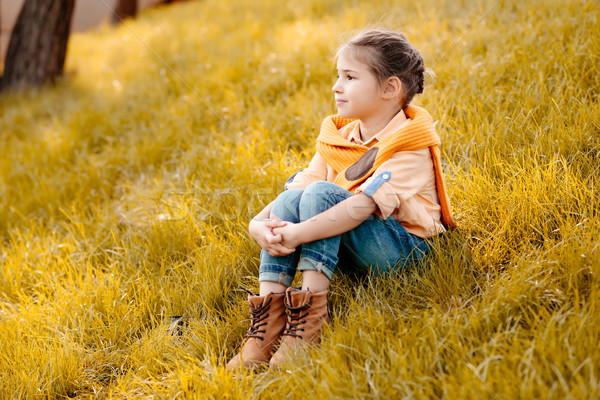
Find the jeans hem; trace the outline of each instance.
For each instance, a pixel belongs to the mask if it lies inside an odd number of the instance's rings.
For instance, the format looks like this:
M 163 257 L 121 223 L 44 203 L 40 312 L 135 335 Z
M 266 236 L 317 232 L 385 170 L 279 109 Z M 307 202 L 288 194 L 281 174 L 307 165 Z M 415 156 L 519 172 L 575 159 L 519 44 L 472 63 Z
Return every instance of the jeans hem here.
M 291 286 L 292 282 L 293 282 L 294 276 L 284 272 L 270 271 L 259 271 L 259 282 L 265 281 L 274 282 L 282 284 L 287 287 Z
M 316 267 L 299 267 L 299 270 L 313 270 L 318 271 L 323 273 L 331 280 L 333 274 L 337 264 L 338 263 L 333 260 L 316 251 L 309 249 L 302 249 L 301 256 L 300 258 L 306 258 L 312 260 L 316 265 L 321 264 L 320 270 Z

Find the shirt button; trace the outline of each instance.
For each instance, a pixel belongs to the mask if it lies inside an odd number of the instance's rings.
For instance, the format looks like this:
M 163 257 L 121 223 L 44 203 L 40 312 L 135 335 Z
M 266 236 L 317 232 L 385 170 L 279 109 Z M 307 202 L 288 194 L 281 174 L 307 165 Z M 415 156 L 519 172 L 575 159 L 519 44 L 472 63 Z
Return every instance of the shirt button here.
M 382 177 L 384 179 L 389 179 L 389 175 L 387 174 L 383 174 Z

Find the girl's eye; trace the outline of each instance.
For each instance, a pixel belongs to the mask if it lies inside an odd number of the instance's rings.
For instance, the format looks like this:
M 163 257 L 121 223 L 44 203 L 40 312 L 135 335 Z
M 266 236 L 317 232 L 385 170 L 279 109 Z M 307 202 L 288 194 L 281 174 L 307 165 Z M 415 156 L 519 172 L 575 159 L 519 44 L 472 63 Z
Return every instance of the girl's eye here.
M 355 78 L 353 76 L 349 75 L 347 77 L 348 80 L 352 80 Z

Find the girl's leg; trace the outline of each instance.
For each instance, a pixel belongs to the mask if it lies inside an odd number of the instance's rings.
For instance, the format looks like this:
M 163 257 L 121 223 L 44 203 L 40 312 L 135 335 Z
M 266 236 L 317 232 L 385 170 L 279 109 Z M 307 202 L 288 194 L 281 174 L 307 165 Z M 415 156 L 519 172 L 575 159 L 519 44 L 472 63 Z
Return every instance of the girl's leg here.
M 291 284 L 294 278 L 300 254 L 300 246 L 295 252 L 287 256 L 279 257 L 271 256 L 263 249 L 261 252 L 261 262 L 259 271 L 260 295 L 264 296 L 270 293 L 283 293 Z M 281 193 L 274 202 L 271 214 L 276 216 L 285 221 L 296 223 L 300 221 L 299 216 L 299 204 L 303 191 L 300 189 L 291 189 Z
M 289 359 L 295 348 L 305 343 L 314 343 L 319 341 L 321 329 L 324 323 L 328 322 L 327 302 L 326 298 L 329 281 L 339 261 L 340 250 L 349 248 L 357 255 L 361 265 L 367 268 L 372 264 L 382 269 L 403 259 L 412 249 L 414 238 L 401 227 L 393 218 L 385 221 L 373 215 L 350 232 L 325 239 L 303 244 L 298 269 L 303 271 L 303 290 L 288 288 L 286 294 L 288 320 L 281 345 L 270 360 L 271 366 L 278 367 Z M 326 182 L 317 182 L 308 186 L 302 194 L 299 206 L 300 222 L 309 219 L 351 196 L 351 192 L 345 190 L 334 184 Z
M 341 247 L 340 252 L 347 256 L 354 265 L 367 269 L 371 269 L 377 272 L 386 272 L 392 269 L 400 269 L 408 267 L 424 257 L 430 251 L 426 240 L 410 233 L 398 222 L 392 216 L 385 220 L 375 216 L 372 220 L 367 220 L 354 229 L 341 235 Z
M 337 256 L 340 246 L 340 236 L 302 244 L 301 257 L 298 267 L 303 273 L 303 279 L 302 290 L 287 288 L 285 302 L 288 318 L 286 327 L 282 334 L 283 338 L 278 349 L 273 355 L 269 362 L 272 367 L 278 368 L 292 357 L 296 348 L 311 343 L 319 342 L 323 325 L 329 322 L 327 306 L 327 290 L 332 273 L 337 263 Z M 326 182 L 315 182 L 307 187 L 302 194 L 299 205 L 299 211 L 300 221 L 304 221 L 330 208 L 337 203 L 352 195 L 336 185 Z
M 259 275 L 260 295 L 248 294 L 248 303 L 251 316 L 250 324 L 240 351 L 227 364 L 227 370 L 236 370 L 242 368 L 248 368 L 266 364 L 270 360 L 275 346 L 278 342 L 287 322 L 287 317 L 284 299 L 287 294 L 283 293 L 293 280 L 299 256 L 301 250 L 284 257 L 272 257 L 264 249 L 261 253 L 261 263 Z M 285 221 L 299 222 L 298 207 L 302 191 L 298 189 L 291 189 L 280 194 L 274 204 L 271 213 Z
M 298 269 L 303 271 L 303 290 L 309 289 L 312 291 L 319 291 L 326 290 L 333 273 L 339 260 L 338 255 L 340 249 L 341 235 L 333 237 L 303 244 Z M 302 194 L 299 206 L 300 222 L 305 221 L 323 212 L 346 199 L 352 196 L 352 193 L 330 182 L 321 181 L 313 183 L 306 188 Z
M 329 238 L 303 244 L 298 269 L 303 271 L 303 278 L 307 278 L 309 282 L 303 282 L 303 289 L 309 288 L 314 290 L 311 285 L 321 288 L 325 279 L 322 275 L 315 272 L 324 274 L 328 281 L 331 277 L 339 261 L 340 250 L 348 255 L 351 261 L 359 266 L 367 269 L 372 268 L 383 272 L 392 267 L 403 267 L 423 257 L 429 251 L 425 240 L 407 232 L 403 226 L 392 217 L 385 220 L 373 215 L 351 231 Z M 330 182 L 317 182 L 308 186 L 302 194 L 299 205 L 300 221 L 304 221 L 330 208 L 349 197 L 353 194 Z
M 313 292 L 320 292 L 328 289 L 330 279 L 323 273 L 315 270 L 302 270 L 302 290 L 309 290 Z

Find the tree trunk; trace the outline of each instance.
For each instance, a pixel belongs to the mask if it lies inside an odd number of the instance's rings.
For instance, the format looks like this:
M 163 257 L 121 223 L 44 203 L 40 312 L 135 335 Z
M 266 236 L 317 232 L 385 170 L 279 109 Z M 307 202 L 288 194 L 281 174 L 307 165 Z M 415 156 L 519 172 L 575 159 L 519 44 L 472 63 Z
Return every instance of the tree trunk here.
M 2 79 L 1 90 L 12 88 L 19 90 L 30 86 L 37 87 L 48 82 L 53 82 L 56 77 L 62 75 L 75 0 L 25 0 L 11 35 L 5 63 L 4 75 Z
M 120 23 L 123 19 L 130 17 L 134 17 L 136 13 L 137 9 L 137 0 L 118 0 L 112 17 L 112 23 L 116 24 Z

